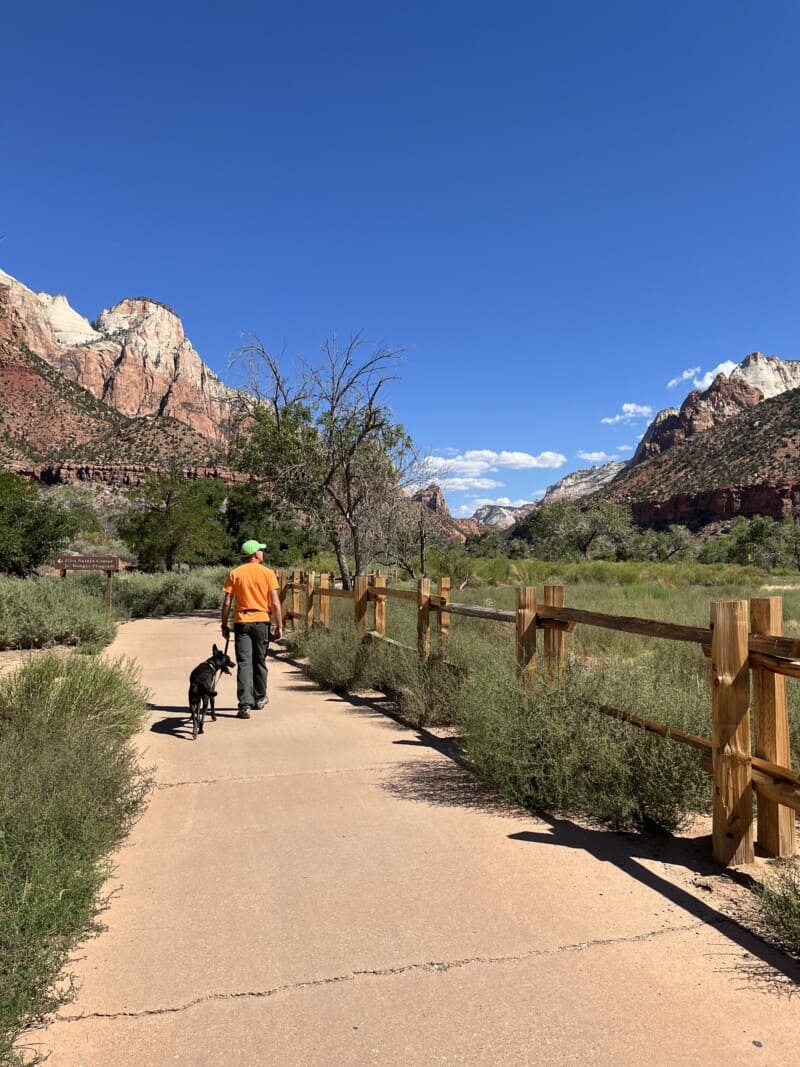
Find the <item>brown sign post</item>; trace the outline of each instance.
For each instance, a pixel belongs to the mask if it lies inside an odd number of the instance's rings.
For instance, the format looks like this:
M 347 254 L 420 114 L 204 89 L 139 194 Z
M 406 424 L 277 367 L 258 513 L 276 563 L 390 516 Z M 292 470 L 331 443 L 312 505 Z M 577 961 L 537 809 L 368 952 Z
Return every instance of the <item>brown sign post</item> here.
M 61 577 L 65 579 L 69 570 L 86 571 L 104 571 L 107 577 L 106 594 L 106 605 L 110 610 L 112 602 L 112 573 L 121 571 L 121 559 L 116 556 L 96 556 L 63 556 L 56 559 L 53 565 L 60 571 Z

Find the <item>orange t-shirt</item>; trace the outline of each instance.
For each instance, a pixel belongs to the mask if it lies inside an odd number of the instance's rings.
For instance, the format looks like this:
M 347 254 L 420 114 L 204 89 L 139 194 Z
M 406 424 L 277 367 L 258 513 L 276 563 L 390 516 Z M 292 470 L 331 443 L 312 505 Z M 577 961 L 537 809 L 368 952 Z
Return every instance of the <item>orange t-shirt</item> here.
M 234 623 L 249 622 L 264 622 L 270 620 L 270 591 L 279 589 L 277 577 L 274 571 L 257 562 L 248 562 L 232 570 L 228 576 L 223 587 L 224 594 L 232 594 L 235 602 Z

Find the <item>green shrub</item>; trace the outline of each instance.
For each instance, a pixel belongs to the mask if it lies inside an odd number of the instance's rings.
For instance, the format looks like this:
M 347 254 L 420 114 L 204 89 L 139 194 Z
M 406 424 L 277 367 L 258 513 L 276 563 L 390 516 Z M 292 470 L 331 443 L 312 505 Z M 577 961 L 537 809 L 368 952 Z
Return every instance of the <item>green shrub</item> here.
M 226 568 L 204 568 L 185 573 L 147 574 L 135 573 L 120 575 L 114 584 L 114 602 L 116 610 L 130 618 L 154 617 L 190 611 L 218 609 L 222 599 L 222 586 L 227 572 Z
M 87 587 L 86 583 L 49 577 L 22 579 L 0 578 L 0 649 L 13 648 L 25 649 L 45 647 L 56 644 L 79 646 L 84 651 L 95 651 L 111 642 L 116 632 L 115 622 L 106 609 L 104 599 L 104 582 L 99 595 Z
M 796 956 L 800 956 L 800 863 L 795 859 L 786 861 L 780 861 L 771 866 L 759 894 L 762 918 L 769 934 L 773 938 L 784 948 Z
M 12 1042 L 24 1029 L 38 1022 L 67 997 L 64 980 L 54 985 L 76 940 L 94 928 L 101 905 L 100 890 L 110 871 L 108 858 L 143 808 L 149 783 L 138 764 L 129 739 L 142 721 L 147 701 L 132 665 L 47 654 L 31 660 L 16 673 L 0 679 L 0 1063 L 15 1063 Z
M 373 688 L 375 679 L 372 668 L 375 661 L 370 645 L 360 641 L 356 626 L 352 620 L 338 621 L 329 631 L 319 629 L 304 633 L 301 640 L 298 630 L 294 635 L 294 649 L 306 657 L 304 672 L 314 681 L 337 692 L 353 692 Z
M 670 829 L 678 828 L 689 813 L 705 807 L 710 790 L 699 767 L 696 753 L 600 713 L 596 672 L 573 666 L 556 684 L 538 677 L 531 688 L 493 659 L 487 657 L 470 675 L 460 694 L 459 723 L 463 733 L 464 754 L 477 776 L 514 801 L 534 810 L 585 814 L 620 827 L 649 821 Z

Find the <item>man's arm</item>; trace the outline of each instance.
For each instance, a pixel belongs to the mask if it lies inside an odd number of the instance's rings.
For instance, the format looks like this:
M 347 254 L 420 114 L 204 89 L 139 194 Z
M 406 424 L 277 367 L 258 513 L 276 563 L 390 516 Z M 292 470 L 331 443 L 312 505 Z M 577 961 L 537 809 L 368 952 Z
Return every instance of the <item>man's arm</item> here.
M 283 630 L 280 600 L 277 590 L 272 589 L 269 594 L 271 617 L 271 622 L 274 629 L 273 636 L 277 639 L 281 638 Z
M 221 628 L 223 637 L 227 640 L 230 634 L 230 631 L 228 625 L 228 621 L 232 600 L 232 594 L 228 593 L 225 593 L 221 608 Z

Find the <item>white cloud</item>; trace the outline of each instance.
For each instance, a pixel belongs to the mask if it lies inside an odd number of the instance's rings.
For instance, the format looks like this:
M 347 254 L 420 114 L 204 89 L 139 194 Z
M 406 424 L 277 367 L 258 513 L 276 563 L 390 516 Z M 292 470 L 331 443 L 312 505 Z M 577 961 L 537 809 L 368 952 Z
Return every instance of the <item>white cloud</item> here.
M 507 497 L 492 498 L 484 497 L 473 499 L 473 508 L 485 506 L 516 507 L 520 507 L 530 501 L 524 499 L 512 500 Z
M 449 478 L 460 476 L 469 477 L 477 477 L 489 472 L 496 472 L 502 469 L 512 469 L 516 470 L 557 468 L 566 463 L 566 456 L 552 451 L 544 451 L 537 455 L 516 451 L 497 451 L 483 449 L 479 450 L 469 450 L 453 455 L 425 457 L 423 464 L 431 476 L 442 475 Z
M 443 492 L 467 492 L 481 489 L 488 490 L 502 487 L 504 483 L 490 478 L 474 476 L 445 476 L 436 480 Z
M 670 380 L 667 384 L 667 389 L 671 389 L 682 383 L 691 379 L 700 372 L 701 368 L 698 366 L 684 370 L 679 376 Z
M 728 360 L 719 364 L 700 378 L 696 377 L 693 379 L 693 383 L 696 388 L 703 390 L 708 388 L 719 373 L 723 373 L 729 377 L 734 368 L 738 365 L 736 362 Z M 698 372 L 701 368 L 697 368 Z
M 584 451 L 577 451 L 577 457 L 593 464 L 599 463 L 602 464 L 619 460 L 618 454 L 609 454 L 603 451 L 594 451 L 590 452 Z
M 615 425 L 622 422 L 628 423 L 645 418 L 650 419 L 653 414 L 653 410 L 651 406 L 632 403 L 622 403 L 621 412 L 612 417 L 606 417 L 601 419 L 601 424 L 611 425 Z

